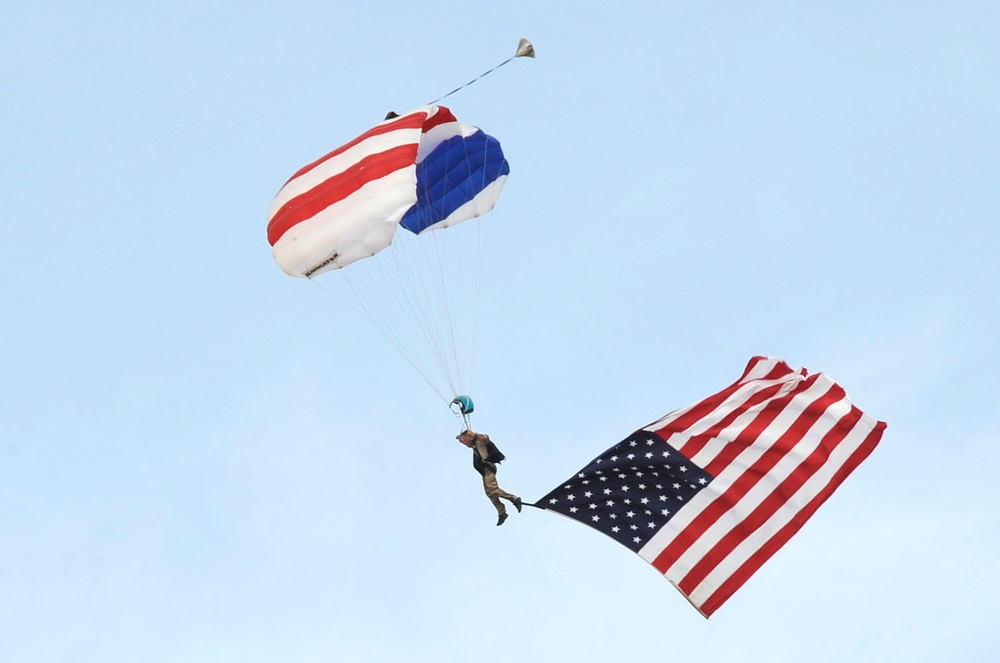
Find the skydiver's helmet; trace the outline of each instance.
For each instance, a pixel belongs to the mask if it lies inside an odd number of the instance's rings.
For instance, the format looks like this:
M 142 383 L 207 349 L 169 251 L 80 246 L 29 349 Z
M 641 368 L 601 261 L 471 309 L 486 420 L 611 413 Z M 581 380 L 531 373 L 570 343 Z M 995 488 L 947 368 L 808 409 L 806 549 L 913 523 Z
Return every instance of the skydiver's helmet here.
M 474 404 L 471 398 L 465 395 L 459 395 L 451 403 L 452 410 L 455 411 L 457 407 L 457 412 L 464 416 L 471 414 L 474 410 Z

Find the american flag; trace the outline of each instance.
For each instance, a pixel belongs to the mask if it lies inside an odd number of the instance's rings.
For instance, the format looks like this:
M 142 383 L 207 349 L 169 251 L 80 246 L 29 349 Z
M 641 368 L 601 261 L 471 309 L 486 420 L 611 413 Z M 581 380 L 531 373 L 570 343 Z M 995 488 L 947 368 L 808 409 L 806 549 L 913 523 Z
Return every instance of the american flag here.
M 778 358 L 753 357 L 739 380 L 720 392 L 686 408 L 675 411 L 628 436 L 542 498 L 535 505 L 585 523 L 625 545 L 663 574 L 706 618 L 712 614 L 803 526 L 816 510 L 877 445 L 886 426 L 852 405 L 843 388 L 821 373 L 811 375 L 804 369 L 794 370 Z

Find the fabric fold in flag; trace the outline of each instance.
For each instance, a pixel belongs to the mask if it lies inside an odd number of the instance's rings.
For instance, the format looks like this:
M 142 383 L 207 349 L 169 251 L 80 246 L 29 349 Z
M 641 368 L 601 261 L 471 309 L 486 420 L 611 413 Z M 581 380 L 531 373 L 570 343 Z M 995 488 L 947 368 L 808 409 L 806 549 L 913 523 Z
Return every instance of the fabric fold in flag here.
M 810 374 L 804 369 L 792 369 L 781 358 L 752 357 L 740 379 L 727 388 L 695 404 L 672 412 L 625 438 L 538 501 L 537 506 L 583 522 L 631 549 L 665 576 L 706 618 L 712 614 L 793 536 L 854 469 L 874 450 L 887 426 L 853 406 L 843 388 L 822 373 Z

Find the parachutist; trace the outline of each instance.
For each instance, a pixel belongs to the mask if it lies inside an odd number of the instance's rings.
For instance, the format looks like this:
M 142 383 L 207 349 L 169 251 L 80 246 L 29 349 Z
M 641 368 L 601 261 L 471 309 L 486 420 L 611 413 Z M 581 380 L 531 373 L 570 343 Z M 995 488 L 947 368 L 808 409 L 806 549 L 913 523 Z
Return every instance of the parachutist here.
M 497 510 L 498 514 L 497 526 L 503 525 L 508 516 L 505 506 L 501 501 L 502 498 L 512 503 L 519 513 L 523 507 L 521 498 L 505 491 L 499 487 L 496 477 L 497 465 L 505 459 L 504 455 L 490 439 L 488 435 L 474 432 L 467 428 L 455 437 L 465 446 L 473 449 L 473 468 L 482 475 L 485 493 Z

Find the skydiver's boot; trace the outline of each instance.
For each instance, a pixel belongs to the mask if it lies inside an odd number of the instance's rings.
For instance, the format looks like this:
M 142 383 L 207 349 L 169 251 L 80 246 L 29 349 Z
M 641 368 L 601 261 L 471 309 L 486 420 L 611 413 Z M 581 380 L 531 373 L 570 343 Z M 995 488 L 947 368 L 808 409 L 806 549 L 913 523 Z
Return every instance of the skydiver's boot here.
M 501 526 L 505 521 L 509 515 L 505 512 L 499 514 L 498 519 L 497 526 Z
M 516 509 L 519 513 L 522 511 L 522 501 L 520 497 L 516 497 L 513 499 L 513 503 Z

